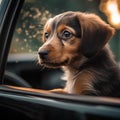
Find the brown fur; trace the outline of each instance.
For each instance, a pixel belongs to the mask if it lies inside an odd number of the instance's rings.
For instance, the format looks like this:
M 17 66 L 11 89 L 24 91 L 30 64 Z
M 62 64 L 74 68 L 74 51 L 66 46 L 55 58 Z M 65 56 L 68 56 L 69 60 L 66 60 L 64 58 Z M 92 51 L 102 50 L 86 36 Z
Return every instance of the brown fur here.
M 65 73 L 64 79 L 67 80 L 66 85 L 64 89 L 56 89 L 50 91 L 57 92 L 67 93 L 78 94 L 99 95 L 104 96 L 118 96 L 120 95 L 117 91 L 120 90 L 120 80 L 119 69 L 116 64 L 113 58 L 113 56 L 107 44 L 107 43 L 114 34 L 115 30 L 109 25 L 102 20 L 97 15 L 78 12 L 66 12 L 61 14 L 60 14 L 49 20 L 47 22 L 44 28 L 43 36 L 43 40 L 45 43 L 40 47 L 38 52 L 39 54 L 39 63 L 47 67 L 54 68 L 62 67 Z M 115 95 L 114 92 L 118 93 Z

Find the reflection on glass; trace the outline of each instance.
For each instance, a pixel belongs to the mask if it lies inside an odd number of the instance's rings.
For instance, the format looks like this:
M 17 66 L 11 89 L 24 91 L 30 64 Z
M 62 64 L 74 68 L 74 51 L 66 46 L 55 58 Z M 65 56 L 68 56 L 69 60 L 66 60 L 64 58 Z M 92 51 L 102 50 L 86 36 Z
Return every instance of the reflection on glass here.
M 0 0 L 0 6 L 2 2 L 2 1 L 3 0 Z

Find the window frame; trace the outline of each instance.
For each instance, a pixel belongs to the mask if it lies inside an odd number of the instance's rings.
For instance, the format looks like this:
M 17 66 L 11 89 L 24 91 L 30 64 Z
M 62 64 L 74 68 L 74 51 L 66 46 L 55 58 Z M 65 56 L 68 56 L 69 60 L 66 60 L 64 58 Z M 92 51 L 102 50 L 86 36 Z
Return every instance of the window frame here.
M 6 64 L 8 53 L 9 50 L 12 37 L 15 26 L 16 21 L 18 17 L 19 13 L 24 2 L 24 0 L 4 0 L 6 1 L 2 1 L 1 8 L 4 8 L 2 12 L 0 24 L 0 81 L 2 84 L 4 72 Z M 0 12 L 1 14 L 1 10 Z

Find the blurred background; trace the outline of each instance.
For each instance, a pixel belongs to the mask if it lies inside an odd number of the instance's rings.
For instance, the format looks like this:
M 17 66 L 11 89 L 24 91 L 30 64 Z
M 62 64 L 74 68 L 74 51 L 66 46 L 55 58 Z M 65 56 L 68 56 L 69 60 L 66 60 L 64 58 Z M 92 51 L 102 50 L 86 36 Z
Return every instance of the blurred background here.
M 65 83 L 65 81 L 61 80 L 61 75 L 62 77 L 63 73 L 60 69 L 49 69 L 39 65 L 38 63 L 37 56 L 37 52 L 39 47 L 43 44 L 42 41 L 42 37 L 43 27 L 46 21 L 50 18 L 62 12 L 69 11 L 78 11 L 97 14 L 99 16 L 117 30 L 114 36 L 109 42 L 111 48 L 115 56 L 116 62 L 117 60 L 120 64 L 120 0 L 25 0 L 25 2 L 22 9 L 18 19 L 14 33 L 10 51 L 6 68 L 6 75 L 9 76 L 5 78 L 4 82 L 5 84 L 16 85 L 22 85 L 18 83 L 21 83 L 23 81 L 27 82 L 28 84 L 34 88 L 44 89 L 47 90 L 57 88 L 63 88 Z
M 110 42 L 109 41 L 112 50 L 115 55 L 115 59 L 118 61 L 120 61 L 120 0 L 26 0 L 18 20 L 13 38 L 12 45 L 10 50 L 10 54 L 31 53 L 36 53 L 41 44 L 42 44 L 41 39 L 42 34 L 43 26 L 48 19 L 53 16 L 62 12 L 67 11 L 79 11 L 83 12 L 94 13 L 98 15 L 104 20 L 116 29 L 116 32 L 114 36 Z

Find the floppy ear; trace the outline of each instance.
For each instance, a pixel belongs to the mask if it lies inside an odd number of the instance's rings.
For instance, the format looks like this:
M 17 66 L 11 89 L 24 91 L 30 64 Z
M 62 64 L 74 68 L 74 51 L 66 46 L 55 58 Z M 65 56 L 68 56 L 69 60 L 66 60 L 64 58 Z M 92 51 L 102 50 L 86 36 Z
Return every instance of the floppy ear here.
M 105 45 L 108 41 L 113 35 L 115 31 L 112 27 L 99 18 L 97 15 L 91 14 L 79 13 L 78 11 L 77 16 L 80 23 L 81 29 L 81 50 L 84 56 L 89 57 L 91 57 L 97 54 Z

